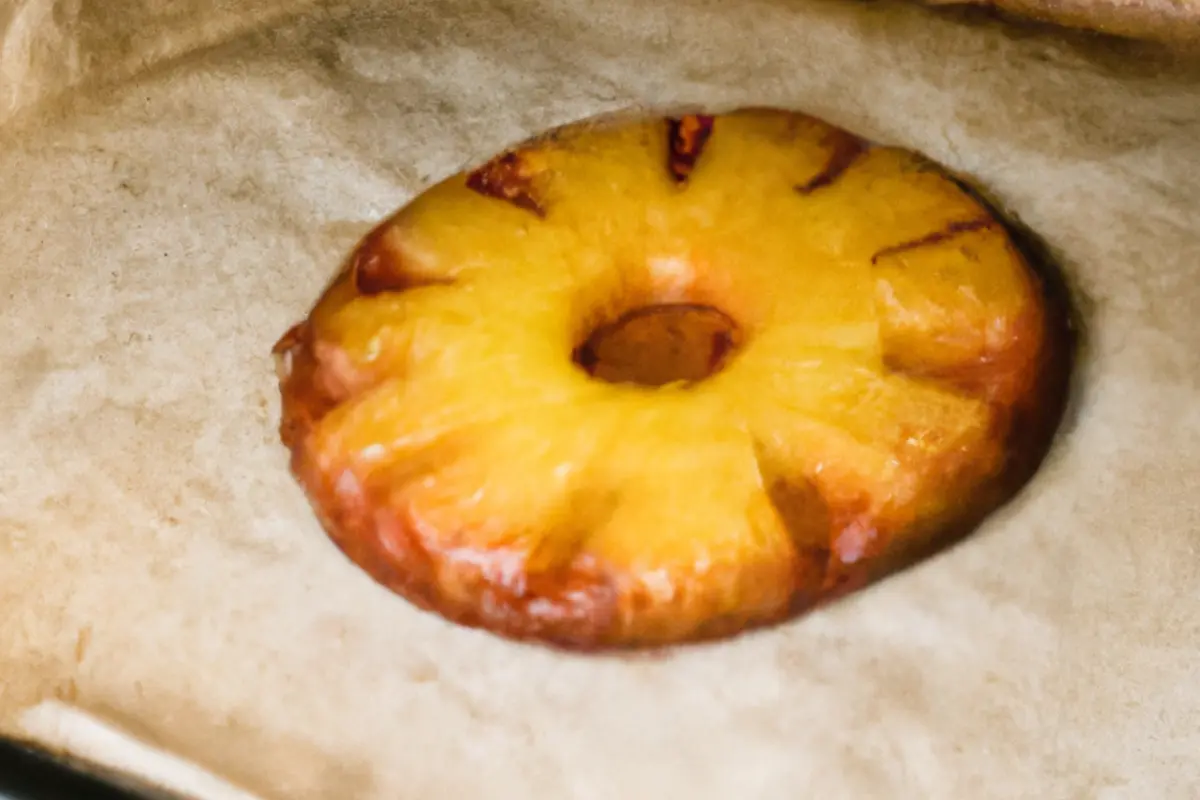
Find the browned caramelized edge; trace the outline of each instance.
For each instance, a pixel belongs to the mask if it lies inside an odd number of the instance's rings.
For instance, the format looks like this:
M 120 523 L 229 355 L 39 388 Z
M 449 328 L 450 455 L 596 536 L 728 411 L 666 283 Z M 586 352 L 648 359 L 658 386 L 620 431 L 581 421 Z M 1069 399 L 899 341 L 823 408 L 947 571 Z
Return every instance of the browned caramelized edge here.
M 385 237 L 391 226 L 386 223 L 375 228 L 367 234 L 354 252 L 346 269 L 353 280 L 357 292 L 364 296 L 407 291 L 418 287 L 434 285 L 449 285 L 454 282 L 450 279 L 436 279 L 418 276 L 408 269 L 396 252 L 386 247 Z
M 1037 366 L 1030 370 L 1031 383 L 1016 401 L 993 406 L 993 426 L 1005 432 L 1003 450 L 1005 457 L 1003 467 L 985 484 L 976 488 L 977 500 L 949 517 L 935 520 L 911 536 L 898 539 L 872 563 L 866 585 L 888 578 L 927 558 L 944 553 L 977 531 L 991 515 L 1016 498 L 1032 479 L 1058 439 L 1075 391 L 1074 374 L 1084 329 L 1063 269 L 1044 240 L 989 198 L 972 181 L 922 156 L 923 168 L 947 178 L 987 212 L 991 224 L 1001 228 L 1024 265 L 1036 298 L 1040 301 L 1040 313 L 1025 319 L 1026 335 L 1041 337 L 1036 354 Z
M 828 160 L 822 169 L 805 183 L 795 187 L 797 192 L 804 195 L 812 194 L 818 190 L 833 185 L 870 147 L 866 141 L 847 132 L 835 129 L 828 136 L 825 143 L 830 149 Z
M 535 188 L 532 171 L 522 150 L 518 148 L 502 154 L 469 173 L 465 182 L 468 188 L 482 195 L 502 200 L 542 218 L 546 216 L 546 209 Z
M 710 114 L 688 114 L 666 119 L 668 147 L 667 165 L 672 178 L 678 183 L 684 183 L 695 168 L 714 130 L 715 116 Z
M 827 555 L 823 550 L 797 554 L 790 602 L 759 618 L 748 612 L 714 613 L 688 618 L 697 624 L 683 640 L 650 628 L 626 630 L 619 623 L 622 613 L 637 615 L 638 609 L 656 604 L 646 591 L 621 594 L 616 579 L 602 565 L 577 561 L 551 573 L 527 574 L 523 594 L 487 580 L 474 558 L 471 563 L 455 562 L 452 551 L 432 551 L 423 544 L 418 529 L 399 513 L 372 499 L 369 489 L 357 498 L 338 497 L 335 476 L 323 474 L 302 446 L 293 450 L 292 467 L 328 535 L 349 560 L 380 584 L 421 608 L 456 624 L 488 631 L 512 640 L 536 643 L 565 650 L 590 652 L 623 651 L 723 639 L 747 629 L 778 622 L 864 584 L 866 563 L 837 576 L 836 585 L 823 590 Z M 455 586 L 470 585 L 468 596 L 444 591 L 444 580 L 451 574 Z M 759 584 L 774 579 L 775 564 L 765 565 Z M 496 551 L 488 556 L 499 560 L 508 554 Z

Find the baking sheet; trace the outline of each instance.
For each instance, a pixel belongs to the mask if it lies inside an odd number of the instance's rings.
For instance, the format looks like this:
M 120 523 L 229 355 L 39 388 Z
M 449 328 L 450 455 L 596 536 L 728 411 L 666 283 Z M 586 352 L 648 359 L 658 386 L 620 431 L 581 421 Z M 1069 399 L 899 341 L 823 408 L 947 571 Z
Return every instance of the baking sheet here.
M 100 4 L 30 0 L 10 5 L 2 55 L 7 122 L 0 130 L 0 298 L 0 404 L 0 714 L 0 730 L 29 734 L 28 708 L 55 697 L 263 798 L 394 798 L 1191 797 L 1200 782 L 1200 551 L 1200 280 L 1200 65 L 1149 46 L 1085 40 L 960 20 L 893 3 L 690 0 L 466 0 L 266 4 L 246 13 L 194 0 Z M 270 345 L 309 305 L 358 235 L 432 181 L 540 129 L 607 110 L 688 103 L 798 107 L 877 140 L 913 147 L 975 178 L 1048 242 L 1079 292 L 1087 336 L 1073 408 L 1059 445 L 1028 490 L 965 544 L 839 605 L 770 631 L 667 654 L 615 657 L 569 656 L 450 626 L 383 591 L 334 551 L 286 471 Z M 14 21 L 40 15 L 37 36 L 13 39 Z M 75 73 L 54 54 L 75 53 Z

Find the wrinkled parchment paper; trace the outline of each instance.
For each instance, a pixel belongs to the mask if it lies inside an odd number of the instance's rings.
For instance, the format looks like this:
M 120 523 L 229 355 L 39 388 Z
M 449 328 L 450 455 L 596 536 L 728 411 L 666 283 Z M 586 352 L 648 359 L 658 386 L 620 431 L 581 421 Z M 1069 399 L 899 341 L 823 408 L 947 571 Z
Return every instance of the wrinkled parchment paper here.
M 0 65 L 6 102 L 0 133 L 0 404 L 0 729 L 66 746 L 87 738 L 68 716 L 48 721 L 45 700 L 55 699 L 217 777 L 189 785 L 197 797 L 221 781 L 262 798 L 910 798 L 1194 798 L 1200 779 L 1200 66 L 1150 48 L 969 23 L 909 6 L 791 0 L 441 0 L 214 4 L 193 0 L 8 0 Z M 1072 412 L 1053 455 L 1027 491 L 963 545 L 851 599 L 788 625 L 728 642 L 652 656 L 575 657 L 450 626 L 381 590 L 333 549 L 285 469 L 270 344 L 305 311 L 357 236 L 430 182 L 544 127 L 619 108 L 682 103 L 779 105 L 803 109 L 876 139 L 917 148 L 980 181 L 1058 254 L 1078 291 L 1088 335 Z
M 1200 46 L 1200 0 L 920 0 L 933 6 L 952 6 L 999 12 L 1003 15 L 1141 39 L 1171 42 L 1174 46 Z

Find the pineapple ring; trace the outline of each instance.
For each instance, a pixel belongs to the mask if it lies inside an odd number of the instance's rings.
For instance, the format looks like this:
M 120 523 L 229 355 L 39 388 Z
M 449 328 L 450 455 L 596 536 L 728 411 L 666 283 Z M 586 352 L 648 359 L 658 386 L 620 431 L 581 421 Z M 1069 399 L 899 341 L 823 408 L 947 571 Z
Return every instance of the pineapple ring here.
M 313 308 L 276 346 L 283 401 L 282 439 L 292 452 L 292 468 L 333 541 L 380 583 L 452 621 L 509 636 L 580 648 L 656 645 L 715 638 L 783 619 L 865 585 L 965 534 L 1016 490 L 1040 460 L 1062 413 L 1069 359 L 1066 312 L 987 206 L 915 153 L 868 144 L 811 116 L 753 108 L 716 116 L 594 121 L 567 126 L 433 186 L 368 234 Z

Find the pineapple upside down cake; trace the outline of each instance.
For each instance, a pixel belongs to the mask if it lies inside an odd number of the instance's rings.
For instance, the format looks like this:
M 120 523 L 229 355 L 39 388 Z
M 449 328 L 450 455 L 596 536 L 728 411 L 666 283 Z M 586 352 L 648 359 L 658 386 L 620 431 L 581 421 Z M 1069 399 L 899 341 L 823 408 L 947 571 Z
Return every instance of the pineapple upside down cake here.
M 1062 415 L 1070 354 L 1066 306 L 996 214 L 963 185 L 916 153 L 868 143 L 810 116 L 780 110 L 746 109 L 728 113 L 591 120 L 556 129 L 428 189 L 365 236 L 309 314 L 275 346 L 283 403 L 281 434 L 293 467 L 325 529 L 346 555 L 383 585 L 450 620 L 512 637 L 577 648 L 648 646 L 716 638 L 784 619 L 866 585 L 961 537 L 1011 496 L 1035 469 Z

